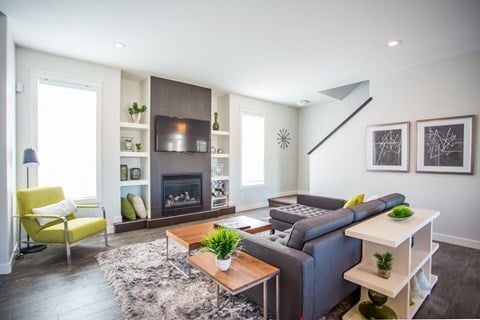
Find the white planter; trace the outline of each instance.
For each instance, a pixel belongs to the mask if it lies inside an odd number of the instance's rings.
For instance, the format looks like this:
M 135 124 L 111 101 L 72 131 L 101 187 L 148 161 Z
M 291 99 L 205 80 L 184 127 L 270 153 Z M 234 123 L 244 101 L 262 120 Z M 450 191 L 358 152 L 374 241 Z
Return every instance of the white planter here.
M 217 255 L 215 258 L 216 263 L 218 267 L 221 271 L 227 271 L 229 269 L 231 262 L 231 256 L 227 257 L 229 258 L 225 260 L 218 259 Z
M 132 121 L 135 123 L 139 123 L 141 119 L 142 115 L 142 113 L 134 113 L 130 116 L 132 117 Z

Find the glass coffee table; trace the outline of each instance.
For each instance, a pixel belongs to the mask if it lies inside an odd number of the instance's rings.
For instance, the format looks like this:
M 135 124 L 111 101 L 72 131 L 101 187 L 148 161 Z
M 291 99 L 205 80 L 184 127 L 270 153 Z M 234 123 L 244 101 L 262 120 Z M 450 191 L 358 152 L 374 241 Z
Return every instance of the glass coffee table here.
M 202 242 L 205 236 L 214 228 L 216 223 L 225 223 L 234 225 L 236 223 L 241 226 L 243 231 L 253 234 L 261 232 L 272 230 L 272 225 L 268 222 L 244 216 L 230 218 L 184 226 L 168 229 L 166 231 L 166 257 L 174 267 L 184 275 L 184 276 L 189 277 L 191 272 L 189 264 L 187 268 L 187 273 L 183 271 L 180 267 L 169 260 L 169 254 L 168 250 L 169 246 L 169 239 L 171 239 L 183 247 L 187 249 L 187 256 L 191 256 L 191 251 L 202 247 Z
M 280 270 L 277 268 L 267 263 L 238 250 L 236 255 L 232 260 L 230 268 L 226 271 L 220 271 L 215 262 L 215 254 L 208 252 L 203 252 L 188 257 L 187 261 L 192 265 L 214 281 L 217 285 L 217 308 L 221 309 L 220 298 L 220 287 L 224 288 L 231 295 L 235 295 L 255 286 L 263 283 L 263 305 L 264 319 L 267 319 L 268 311 L 267 281 L 275 277 L 276 281 L 275 301 L 276 303 L 276 319 L 279 320 L 279 278 Z

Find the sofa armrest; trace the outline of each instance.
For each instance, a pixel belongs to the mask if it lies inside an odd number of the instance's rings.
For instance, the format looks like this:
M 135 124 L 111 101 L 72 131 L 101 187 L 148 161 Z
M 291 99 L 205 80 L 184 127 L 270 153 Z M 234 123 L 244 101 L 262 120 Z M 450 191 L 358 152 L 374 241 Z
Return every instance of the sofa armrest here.
M 311 256 L 299 250 L 293 249 L 259 236 L 240 231 L 243 238 L 242 247 L 245 252 L 280 269 L 280 315 L 281 319 L 299 319 L 301 315 L 305 319 L 311 319 L 313 309 L 313 305 L 311 297 L 313 296 L 314 262 Z M 257 286 L 244 293 L 257 303 L 263 306 L 263 291 L 262 286 Z M 273 278 L 268 285 L 268 306 L 270 312 L 275 313 L 275 282 Z
M 326 197 L 322 196 L 302 194 L 298 194 L 297 197 L 297 203 L 300 204 L 313 207 L 329 210 L 335 210 L 343 207 L 346 201 L 347 200 L 336 198 Z

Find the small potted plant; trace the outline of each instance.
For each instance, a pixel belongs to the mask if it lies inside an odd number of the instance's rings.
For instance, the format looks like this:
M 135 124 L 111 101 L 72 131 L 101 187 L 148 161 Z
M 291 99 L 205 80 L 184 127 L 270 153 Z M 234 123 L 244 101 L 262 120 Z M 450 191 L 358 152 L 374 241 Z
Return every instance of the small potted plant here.
M 138 153 L 139 151 L 140 153 L 141 149 L 142 144 L 140 143 L 136 143 L 135 146 Z
M 236 230 L 223 227 L 219 227 L 210 231 L 204 239 L 203 244 L 206 248 L 203 250 L 211 252 L 215 254 L 215 260 L 218 267 L 221 271 L 226 271 L 230 266 L 232 257 L 230 256 L 237 248 L 240 243 L 241 239 L 240 234 Z
M 374 256 L 377 260 L 377 274 L 381 277 L 387 279 L 390 277 L 392 267 L 393 257 L 392 253 L 387 251 L 388 252 L 382 253 L 376 252 L 375 251 Z
M 138 103 L 137 102 L 133 102 L 132 106 L 128 109 L 128 111 L 132 118 L 133 122 L 138 123 L 139 123 L 142 115 L 146 110 L 148 108 L 144 105 L 143 105 L 140 107 L 138 107 Z

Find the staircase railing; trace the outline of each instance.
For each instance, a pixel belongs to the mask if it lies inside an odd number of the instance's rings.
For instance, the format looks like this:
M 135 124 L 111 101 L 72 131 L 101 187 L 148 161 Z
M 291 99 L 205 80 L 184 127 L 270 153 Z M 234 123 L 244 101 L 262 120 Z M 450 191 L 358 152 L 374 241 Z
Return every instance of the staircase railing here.
M 306 154 L 311 155 L 315 150 L 327 140 L 337 131 L 351 119 L 361 110 L 369 103 L 374 99 L 370 97 L 361 105 L 347 118 L 334 129 L 324 138 Z

